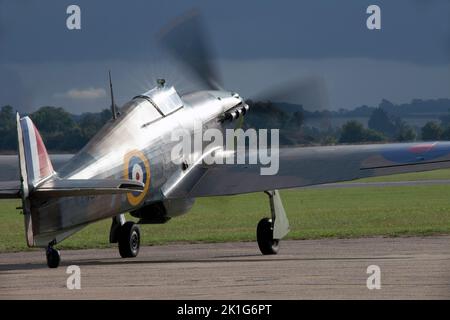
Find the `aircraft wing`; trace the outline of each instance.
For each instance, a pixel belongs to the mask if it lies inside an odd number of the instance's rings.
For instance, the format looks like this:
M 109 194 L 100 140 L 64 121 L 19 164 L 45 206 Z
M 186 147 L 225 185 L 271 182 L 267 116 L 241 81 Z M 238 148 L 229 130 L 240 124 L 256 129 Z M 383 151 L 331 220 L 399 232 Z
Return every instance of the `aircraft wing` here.
M 77 196 L 91 195 L 112 194 L 125 193 L 138 191 L 142 191 L 144 187 L 144 184 L 138 181 L 128 180 L 104 179 L 56 179 L 54 180 L 50 180 L 37 187 L 31 194 L 35 197 L 54 197 Z
M 258 164 L 248 164 L 249 159 L 255 151 L 251 150 L 247 152 L 245 164 L 219 164 L 206 165 L 201 161 L 191 166 L 188 170 L 169 180 L 163 190 L 164 195 L 168 198 L 228 195 L 278 189 L 300 187 L 336 182 L 352 180 L 360 178 L 410 172 L 424 171 L 450 167 L 450 142 L 435 142 L 431 143 L 407 143 L 308 147 L 280 148 L 279 155 L 278 172 L 274 175 L 261 175 L 261 168 L 266 166 Z M 224 153 L 224 163 L 230 157 L 235 159 L 235 153 Z

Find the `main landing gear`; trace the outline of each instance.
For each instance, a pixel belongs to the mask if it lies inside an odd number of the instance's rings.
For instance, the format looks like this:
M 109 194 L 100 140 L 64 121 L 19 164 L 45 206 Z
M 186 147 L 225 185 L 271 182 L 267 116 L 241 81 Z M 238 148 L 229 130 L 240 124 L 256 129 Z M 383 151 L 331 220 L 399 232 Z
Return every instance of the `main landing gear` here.
M 125 218 L 123 214 L 120 215 L 115 217 L 114 216 L 110 232 L 110 243 L 118 243 L 119 251 L 121 258 L 132 258 L 137 256 L 139 252 L 140 244 L 140 230 L 138 225 L 131 221 L 125 222 Z
M 271 212 L 271 218 L 264 218 L 260 220 L 257 226 L 257 240 L 260 251 L 264 255 L 277 254 L 279 247 L 279 242 L 289 231 L 289 224 L 281 199 L 278 190 L 271 191 L 264 191 L 269 197 Z
M 60 255 L 59 251 L 52 247 L 54 246 L 56 242 L 54 241 L 52 241 L 48 246 L 46 250 L 46 252 L 47 266 L 50 268 L 56 268 L 59 266 L 60 262 Z
M 273 226 L 272 219 L 266 218 L 262 218 L 259 222 L 257 226 L 257 240 L 259 248 L 262 254 L 266 255 L 273 254 L 277 254 L 279 247 L 279 239 L 274 239 L 273 234 Z
M 284 210 L 278 190 L 264 191 L 269 197 L 271 212 L 271 218 L 264 218 L 259 221 L 257 228 L 257 240 L 261 253 L 265 255 L 276 254 L 279 249 L 279 242 L 289 231 L 289 223 Z M 126 222 L 123 214 L 113 217 L 110 232 L 110 243 L 118 243 L 120 256 L 123 258 L 131 258 L 138 256 L 140 245 L 140 230 L 138 225 L 131 221 Z M 46 252 L 47 264 L 49 268 L 57 268 L 60 263 L 60 252 L 53 247 L 56 243 L 55 239 L 47 247 Z

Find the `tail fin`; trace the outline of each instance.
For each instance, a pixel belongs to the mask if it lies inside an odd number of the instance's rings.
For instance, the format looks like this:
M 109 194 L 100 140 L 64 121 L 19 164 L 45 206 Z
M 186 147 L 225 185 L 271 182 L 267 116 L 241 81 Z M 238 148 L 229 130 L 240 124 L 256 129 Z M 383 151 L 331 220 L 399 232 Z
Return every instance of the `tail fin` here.
M 38 131 L 29 117 L 20 118 L 19 113 L 16 114 L 17 121 L 19 161 L 20 177 L 21 181 L 20 192 L 22 199 L 22 206 L 24 215 L 25 231 L 27 243 L 30 247 L 35 245 L 31 209 L 29 195 L 39 183 L 48 177 L 53 175 L 54 171 L 47 152 L 41 137 Z
M 19 150 L 22 149 L 24 155 L 19 159 L 21 167 L 21 171 L 25 168 L 26 172 L 25 177 L 23 172 L 20 173 L 22 177 L 26 183 L 30 191 L 43 180 L 55 174 L 54 173 L 53 167 L 42 139 L 37 129 L 29 117 L 20 118 L 17 113 L 18 131 L 22 131 L 19 134 Z

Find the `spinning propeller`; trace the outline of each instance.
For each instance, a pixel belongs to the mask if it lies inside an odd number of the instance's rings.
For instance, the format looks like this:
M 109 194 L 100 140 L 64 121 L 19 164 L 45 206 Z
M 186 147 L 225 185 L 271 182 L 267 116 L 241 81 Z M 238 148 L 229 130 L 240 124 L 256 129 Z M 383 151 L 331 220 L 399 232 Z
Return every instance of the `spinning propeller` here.
M 207 89 L 216 90 L 222 90 L 222 84 L 211 43 L 203 20 L 201 16 L 197 10 L 192 10 L 176 19 L 158 34 L 158 38 L 163 47 L 169 51 L 174 57 L 185 65 L 202 83 Z M 276 106 L 276 103 L 289 102 L 294 102 L 303 106 L 305 110 L 311 111 L 326 110 L 328 107 L 328 97 L 325 82 L 322 78 L 313 76 L 301 78 L 282 83 L 278 83 L 247 100 L 252 114 L 264 111 L 258 106 L 258 102 L 269 102 Z

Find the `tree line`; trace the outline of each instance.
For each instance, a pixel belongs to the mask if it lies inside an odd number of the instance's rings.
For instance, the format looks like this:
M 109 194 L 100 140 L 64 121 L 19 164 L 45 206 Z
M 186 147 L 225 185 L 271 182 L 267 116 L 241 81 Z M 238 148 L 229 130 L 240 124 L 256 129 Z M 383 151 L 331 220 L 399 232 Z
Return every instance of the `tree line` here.
M 342 114 L 352 114 L 352 111 L 321 111 L 309 112 L 293 105 L 283 104 L 277 104 L 270 102 L 252 102 L 252 109 L 245 117 L 245 127 L 250 127 L 258 129 L 266 128 L 270 129 L 275 128 L 280 128 L 280 143 L 288 145 L 309 145 L 347 143 L 390 142 L 407 142 L 419 140 L 429 141 L 434 140 L 450 140 L 450 114 L 441 116 L 434 121 L 427 122 L 422 128 L 414 127 L 406 122 L 398 115 L 398 111 L 391 113 L 386 110 L 387 99 L 383 101 L 378 108 L 364 108 L 365 111 L 370 110 L 367 127 L 357 120 L 349 120 L 340 126 L 333 125 L 337 120 L 342 119 Z M 415 104 L 423 104 L 413 99 Z M 356 112 L 353 117 L 361 117 Z M 315 124 L 310 124 L 312 119 Z M 406 108 L 402 106 L 404 113 Z
M 77 116 L 71 114 L 60 107 L 44 106 L 29 115 L 40 133 L 48 150 L 60 152 L 75 152 L 82 148 L 94 135 L 111 117 L 110 111 L 106 109 L 98 113 L 87 113 Z M 17 139 L 16 116 L 12 106 L 7 105 L 2 107 L 0 111 L 0 151 L 13 151 L 17 150 Z
M 450 122 L 446 122 L 444 117 L 439 121 L 429 121 L 417 131 L 413 127 L 402 120 L 398 117 L 390 116 L 381 108 L 376 108 L 373 112 L 368 122 L 368 128 L 364 128 L 362 124 L 356 121 L 349 121 L 343 125 L 340 137 L 339 142 L 343 143 L 362 142 L 377 142 L 381 141 L 404 142 L 408 142 L 418 140 L 426 141 L 439 140 L 450 140 Z
M 330 125 L 333 119 L 327 118 L 328 112 L 321 113 L 322 119 L 318 119 L 317 113 L 313 116 L 319 126 L 308 125 L 308 117 L 312 116 L 300 107 L 291 112 L 285 110 L 270 102 L 257 102 L 252 104 L 252 110 L 245 116 L 243 128 L 268 129 L 280 129 L 280 145 L 313 145 L 345 143 L 392 142 L 402 142 L 420 140 L 450 140 L 450 115 L 441 117 L 440 121 L 430 121 L 418 130 L 400 119 L 400 117 L 390 114 L 380 107 L 372 109 L 367 128 L 360 122 L 351 119 L 339 127 Z M 84 113 L 80 115 L 73 115 L 60 107 L 44 106 L 29 115 L 39 130 L 48 150 L 54 152 L 75 152 L 81 149 L 99 130 L 111 117 L 110 110 L 106 109 L 97 113 Z M 0 151 L 7 152 L 17 150 L 17 134 L 15 114 L 13 107 L 8 105 L 0 108 Z

